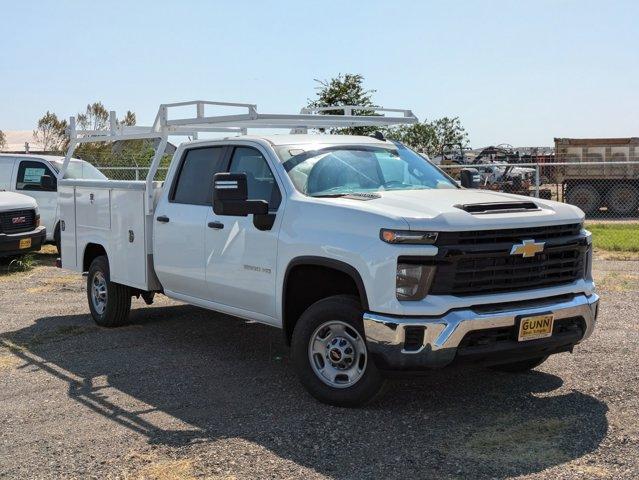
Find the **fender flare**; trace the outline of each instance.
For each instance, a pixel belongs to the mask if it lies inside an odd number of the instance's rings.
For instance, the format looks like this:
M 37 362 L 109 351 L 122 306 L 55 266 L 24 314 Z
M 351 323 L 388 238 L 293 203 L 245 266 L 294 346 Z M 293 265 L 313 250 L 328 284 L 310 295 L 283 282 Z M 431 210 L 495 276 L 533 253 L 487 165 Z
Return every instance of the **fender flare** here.
M 300 256 L 292 259 L 288 264 L 283 278 L 281 307 L 282 309 L 282 327 L 288 344 L 287 318 L 286 320 L 286 294 L 288 278 L 291 271 L 296 267 L 310 265 L 331 268 L 346 274 L 353 280 L 357 288 L 362 303 L 362 307 L 366 312 L 369 308 L 369 304 L 364 283 L 358 270 L 348 263 L 338 260 L 325 257 L 315 256 Z

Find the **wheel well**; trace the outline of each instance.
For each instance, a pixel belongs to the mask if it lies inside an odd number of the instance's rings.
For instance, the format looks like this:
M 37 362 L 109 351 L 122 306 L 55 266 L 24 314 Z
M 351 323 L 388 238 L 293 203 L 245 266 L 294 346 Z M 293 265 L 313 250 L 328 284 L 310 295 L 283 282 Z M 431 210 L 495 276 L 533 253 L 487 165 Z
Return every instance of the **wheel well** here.
M 305 260 L 313 263 L 298 263 L 290 265 L 285 276 L 283 294 L 283 327 L 286 343 L 290 344 L 291 337 L 297 320 L 308 307 L 317 301 L 333 295 L 345 294 L 352 295 L 358 298 L 364 310 L 368 308 L 368 303 L 362 280 L 357 271 L 349 265 L 340 262 L 321 259 L 315 260 Z
M 94 259 L 102 255 L 106 256 L 107 255 L 106 251 L 102 245 L 92 243 L 88 243 L 85 249 L 83 260 L 83 271 L 88 271 L 91 264 Z

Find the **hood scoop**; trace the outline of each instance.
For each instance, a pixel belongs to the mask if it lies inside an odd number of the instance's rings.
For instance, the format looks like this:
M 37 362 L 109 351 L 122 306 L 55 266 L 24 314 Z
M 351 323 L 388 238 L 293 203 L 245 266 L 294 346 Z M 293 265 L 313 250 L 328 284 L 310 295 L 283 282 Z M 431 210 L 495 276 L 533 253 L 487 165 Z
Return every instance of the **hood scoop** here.
M 471 214 L 479 215 L 482 214 L 490 214 L 509 213 L 527 211 L 537 211 L 541 209 L 533 201 L 522 201 L 518 202 L 500 202 L 480 203 L 456 205 L 454 206 Z

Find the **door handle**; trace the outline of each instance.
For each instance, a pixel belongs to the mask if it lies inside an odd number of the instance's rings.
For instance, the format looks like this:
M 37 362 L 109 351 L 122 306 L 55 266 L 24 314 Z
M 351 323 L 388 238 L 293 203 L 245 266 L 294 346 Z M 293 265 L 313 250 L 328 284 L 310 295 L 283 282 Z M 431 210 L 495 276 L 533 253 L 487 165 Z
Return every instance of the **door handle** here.
M 170 219 L 169 218 L 169 217 L 162 215 L 164 216 L 159 216 L 155 219 L 159 222 L 164 223 L 168 223 Z
M 208 226 L 209 228 L 218 229 L 222 229 L 224 228 L 224 224 L 220 222 L 216 221 L 211 221 L 213 222 L 208 222 Z

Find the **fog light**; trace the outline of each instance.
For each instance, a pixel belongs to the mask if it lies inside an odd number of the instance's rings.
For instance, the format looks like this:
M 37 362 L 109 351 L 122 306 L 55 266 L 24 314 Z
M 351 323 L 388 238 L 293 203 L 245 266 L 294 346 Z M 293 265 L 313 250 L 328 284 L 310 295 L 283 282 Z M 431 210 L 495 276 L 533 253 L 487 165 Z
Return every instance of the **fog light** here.
M 396 297 L 400 300 L 422 300 L 427 294 L 433 279 L 437 267 L 428 265 L 405 263 L 398 263 L 396 277 Z

